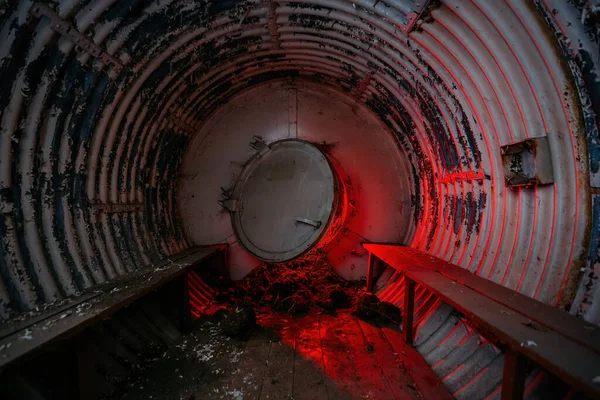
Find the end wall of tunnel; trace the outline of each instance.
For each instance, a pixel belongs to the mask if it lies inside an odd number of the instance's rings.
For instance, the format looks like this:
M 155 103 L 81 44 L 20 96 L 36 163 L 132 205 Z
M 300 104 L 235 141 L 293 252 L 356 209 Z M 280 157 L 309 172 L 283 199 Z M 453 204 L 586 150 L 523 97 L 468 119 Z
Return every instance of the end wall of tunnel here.
M 412 0 L 372 1 L 313 0 L 300 2 L 250 1 L 76 1 L 38 2 L 10 0 L 0 4 L 0 313 L 3 319 L 27 312 L 139 269 L 196 244 L 186 233 L 176 199 L 183 158 L 206 121 L 235 97 L 269 81 L 307 82 L 341 92 L 362 110 L 379 119 L 408 162 L 411 186 L 410 234 L 406 243 L 536 299 L 561 307 L 592 322 L 600 322 L 597 279 L 600 222 L 598 117 L 600 108 L 598 21 L 587 2 L 541 1 L 434 1 L 419 15 Z M 454 311 L 426 293 L 420 293 L 418 348 L 454 393 L 496 393 L 502 359 L 498 350 L 472 331 Z M 500 147 L 541 135 L 548 138 L 555 184 L 525 188 L 506 187 Z M 397 304 L 403 299 L 399 277 L 392 277 L 379 296 Z M 367 266 L 364 254 L 356 260 L 359 270 Z

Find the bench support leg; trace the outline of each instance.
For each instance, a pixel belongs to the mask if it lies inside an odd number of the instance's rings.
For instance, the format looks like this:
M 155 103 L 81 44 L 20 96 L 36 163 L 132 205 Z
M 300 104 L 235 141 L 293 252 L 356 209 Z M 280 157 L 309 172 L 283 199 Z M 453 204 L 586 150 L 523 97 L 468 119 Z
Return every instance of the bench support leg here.
M 527 357 L 520 353 L 510 348 L 508 348 L 505 353 L 501 400 L 519 400 L 523 399 L 525 385 L 527 361 Z
M 408 345 L 412 345 L 413 341 L 413 325 L 414 303 L 414 292 L 415 282 L 408 278 L 409 277 L 404 276 L 405 282 L 404 304 L 403 307 L 403 332 L 405 341 Z
M 190 300 L 189 289 L 189 277 L 186 271 L 180 279 L 180 285 L 178 289 L 180 291 L 180 295 L 181 303 L 179 307 L 180 313 L 181 313 L 180 317 L 181 325 L 180 327 L 182 335 L 191 332 L 192 328 L 192 320 Z
M 88 332 L 84 332 L 74 339 L 74 343 L 77 366 L 77 375 L 79 394 L 81 399 L 88 399 L 92 400 L 100 398 L 100 391 L 98 387 L 98 375 L 96 371 L 96 361 L 93 348 L 94 344 Z
M 384 262 L 371 253 L 369 253 L 367 275 L 366 290 L 372 293 L 375 282 L 381 275 L 384 270 L 386 266 Z
M 367 280 L 366 285 L 366 289 L 368 292 L 372 292 L 373 286 L 373 278 L 374 270 L 375 256 L 371 253 L 369 251 L 368 259 Z

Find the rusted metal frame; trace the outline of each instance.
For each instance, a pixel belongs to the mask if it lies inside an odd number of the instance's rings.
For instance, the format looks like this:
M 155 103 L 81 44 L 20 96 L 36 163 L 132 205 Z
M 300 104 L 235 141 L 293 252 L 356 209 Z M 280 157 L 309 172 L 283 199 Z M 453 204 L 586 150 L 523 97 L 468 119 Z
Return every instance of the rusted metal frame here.
M 39 2 L 35 2 L 31 7 L 30 12 L 34 17 L 39 18 L 44 16 L 50 19 L 52 29 L 73 42 L 76 46 L 94 57 L 99 59 L 106 64 L 112 65 L 115 73 L 118 74 L 123 70 L 124 66 L 120 60 L 110 54 L 82 33 L 71 23 L 63 19 L 53 10 L 48 6 Z
M 404 339 L 406 344 L 411 345 L 413 344 L 414 335 L 413 330 L 414 308 L 415 292 L 415 282 L 411 279 L 404 275 L 405 283 L 404 281 L 405 288 L 402 320 L 403 332 Z
M 277 23 L 277 16 L 276 5 L 275 1 L 271 0 L 263 0 L 263 4 L 268 8 L 267 21 L 269 35 L 273 44 L 273 48 L 277 50 L 280 49 L 280 42 Z
M 502 400 L 519 400 L 523 398 L 524 394 L 526 375 L 527 377 L 526 370 L 528 359 L 526 356 L 510 347 L 507 347 L 504 354 L 504 364 L 502 384 L 501 397 Z

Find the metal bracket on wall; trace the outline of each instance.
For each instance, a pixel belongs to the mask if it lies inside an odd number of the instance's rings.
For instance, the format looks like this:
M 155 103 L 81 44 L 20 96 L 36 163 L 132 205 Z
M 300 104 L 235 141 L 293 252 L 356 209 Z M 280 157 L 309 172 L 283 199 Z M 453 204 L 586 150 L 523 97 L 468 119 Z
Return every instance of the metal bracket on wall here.
M 373 72 L 369 73 L 361 80 L 359 84 L 356 88 L 354 95 L 354 99 L 358 101 L 360 101 L 362 98 L 368 87 L 370 82 L 372 79 L 374 74 L 372 73 Z
M 550 149 L 547 136 L 543 137 L 532 138 L 519 142 L 503 146 L 501 146 L 501 155 L 503 163 L 506 185 L 511 187 L 518 186 L 527 186 L 549 184 L 554 183 L 553 169 Z
M 51 28 L 57 32 L 71 40 L 76 46 L 94 57 L 99 59 L 105 64 L 112 66 L 116 74 L 120 73 L 124 67 L 121 61 L 117 58 L 111 55 L 85 35 L 69 22 L 60 17 L 57 13 L 48 6 L 41 3 L 35 2 L 30 9 L 30 13 L 36 18 L 47 17 L 51 22 Z
M 122 213 L 128 213 L 140 211 L 143 209 L 142 203 L 93 203 L 93 208 L 96 213 L 103 213 L 107 214 Z
M 268 9 L 267 21 L 269 34 L 272 42 L 273 42 L 273 48 L 277 50 L 280 49 L 280 41 L 278 32 L 277 21 L 276 23 L 277 17 L 276 8 L 275 4 L 273 0 L 263 0 L 263 3 Z
M 400 26 L 403 32 L 407 34 L 411 32 L 415 27 L 418 21 L 421 20 L 425 12 L 429 9 L 433 2 L 432 0 L 413 0 L 414 2 L 412 5 L 412 11 L 407 14 L 408 24 L 405 26 Z

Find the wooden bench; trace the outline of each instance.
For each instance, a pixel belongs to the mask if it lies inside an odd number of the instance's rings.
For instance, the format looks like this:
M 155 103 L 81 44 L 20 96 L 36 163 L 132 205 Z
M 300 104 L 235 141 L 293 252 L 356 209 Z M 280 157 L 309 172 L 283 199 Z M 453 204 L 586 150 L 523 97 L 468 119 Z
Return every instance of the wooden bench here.
M 170 302 L 171 308 L 179 315 L 173 316 L 179 321 L 182 333 L 189 330 L 192 320 L 190 305 L 190 285 L 188 280 L 192 272 L 204 263 L 216 257 L 224 259 L 226 245 L 219 245 L 207 247 L 196 247 L 167 258 L 159 263 L 135 273 L 124 276 L 117 280 L 95 287 L 89 292 L 63 302 L 63 304 L 51 306 L 47 310 L 8 322 L 0 330 L 0 372 L 35 357 L 45 350 L 76 336 L 87 328 L 111 317 L 120 310 L 160 289 L 169 291 L 160 295 L 164 302 Z M 96 397 L 87 390 L 88 395 L 81 395 L 82 398 Z
M 505 356 L 502 386 L 502 399 L 523 399 L 527 360 L 531 359 L 550 372 L 571 385 L 573 389 L 593 398 L 600 398 L 600 328 L 553 307 L 533 299 L 471 273 L 460 267 L 406 246 L 367 243 L 362 245 L 369 253 L 369 267 L 367 277 L 369 291 L 380 269 L 378 265 L 379 260 L 403 274 L 405 278 L 405 292 L 403 308 L 403 332 L 406 343 L 413 344 L 414 284 L 421 285 L 461 312 L 476 325 L 482 334 L 494 339 L 504 348 Z

